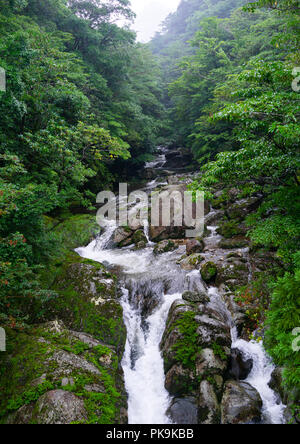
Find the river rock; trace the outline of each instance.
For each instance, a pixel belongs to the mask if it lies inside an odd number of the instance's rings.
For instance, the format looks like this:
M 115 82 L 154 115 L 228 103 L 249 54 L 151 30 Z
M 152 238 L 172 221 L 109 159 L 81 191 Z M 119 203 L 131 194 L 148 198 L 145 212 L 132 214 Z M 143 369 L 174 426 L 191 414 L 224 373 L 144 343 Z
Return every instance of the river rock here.
M 243 380 L 247 379 L 247 378 L 251 372 L 253 367 L 253 359 L 249 358 L 247 359 L 241 351 L 237 349 L 232 349 L 231 351 L 230 366 L 230 376 L 235 378 L 237 380 Z
M 205 292 L 185 291 L 182 296 L 182 299 L 188 302 L 205 304 L 209 302 L 210 300 L 209 296 Z
M 123 227 L 119 227 L 115 230 L 113 238 L 114 239 L 114 243 L 118 245 L 125 241 L 126 240 L 133 235 L 133 230 L 129 229 L 131 228 Z M 124 246 L 123 243 L 122 246 Z
M 224 262 L 222 265 L 218 267 L 218 273 L 216 277 L 216 281 L 217 287 L 225 283 L 229 290 L 234 291 L 238 288 L 244 285 L 248 285 L 249 275 L 249 270 L 248 265 L 240 260 L 232 258 L 232 260 L 229 264 Z
M 179 247 L 173 241 L 169 240 L 165 240 L 160 242 L 154 247 L 154 254 L 161 254 L 172 251 L 176 250 Z
M 211 383 L 206 380 L 203 380 L 200 385 L 198 397 L 198 424 L 220 424 L 220 406 L 218 402 L 217 396 Z
M 219 248 L 224 249 L 238 249 L 247 247 L 249 244 L 249 240 L 243 236 L 236 236 L 229 239 L 222 239 L 219 243 Z
M 246 424 L 257 423 L 261 421 L 262 400 L 257 390 L 247 383 L 234 381 L 228 381 L 225 385 L 224 395 L 223 396 L 221 406 L 221 420 L 222 424 Z
M 179 395 L 187 394 L 192 388 L 197 386 L 197 382 L 195 379 L 193 371 L 187 368 L 184 368 L 180 363 L 173 365 L 166 375 L 165 382 L 165 387 L 168 392 L 172 395 L 181 396 Z
M 199 269 L 199 268 L 201 264 L 205 259 L 204 257 L 199 254 L 193 254 L 189 256 L 183 256 L 178 262 L 182 269 L 186 271 L 190 271 L 195 269 Z
M 204 248 L 204 243 L 202 240 L 192 239 L 190 240 L 188 240 L 186 244 L 186 249 L 187 255 L 196 254 L 194 253 L 199 253 L 203 252 Z
M 214 281 L 217 275 L 218 271 L 218 269 L 215 263 L 211 262 L 206 262 L 201 268 L 201 276 L 203 280 L 207 283 L 210 283 Z
M 215 343 L 216 344 L 223 347 L 231 347 L 231 340 L 230 327 L 223 322 L 209 315 L 209 312 L 204 314 L 195 316 L 195 320 L 199 325 L 197 331 L 199 344 L 202 346 L 208 347 Z
M 170 418 L 174 424 L 198 424 L 198 416 L 197 399 L 194 397 L 191 396 L 183 398 L 174 398 L 167 412 L 167 414 Z

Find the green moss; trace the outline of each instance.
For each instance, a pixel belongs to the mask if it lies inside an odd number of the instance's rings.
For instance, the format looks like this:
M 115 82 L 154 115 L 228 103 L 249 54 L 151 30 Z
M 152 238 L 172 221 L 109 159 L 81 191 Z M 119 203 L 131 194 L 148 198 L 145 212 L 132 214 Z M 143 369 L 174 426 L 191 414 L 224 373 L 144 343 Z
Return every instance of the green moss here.
M 181 334 L 181 338 L 177 342 L 172 348 L 175 352 L 176 359 L 186 367 L 190 368 L 194 367 L 197 355 L 201 350 L 198 345 L 198 335 L 197 333 L 198 325 L 195 320 L 195 313 L 192 311 L 187 311 L 176 321 L 173 328 L 178 328 Z
M 231 220 L 229 221 L 224 221 L 218 229 L 217 232 L 221 235 L 227 239 L 229 239 L 234 236 L 238 235 L 243 234 L 243 230 L 240 228 L 239 223 L 239 222 L 235 220 Z
M 218 271 L 217 268 L 216 264 L 215 264 L 212 262 L 208 262 L 204 264 L 201 269 L 201 275 L 204 281 L 207 282 L 211 282 L 216 276 Z

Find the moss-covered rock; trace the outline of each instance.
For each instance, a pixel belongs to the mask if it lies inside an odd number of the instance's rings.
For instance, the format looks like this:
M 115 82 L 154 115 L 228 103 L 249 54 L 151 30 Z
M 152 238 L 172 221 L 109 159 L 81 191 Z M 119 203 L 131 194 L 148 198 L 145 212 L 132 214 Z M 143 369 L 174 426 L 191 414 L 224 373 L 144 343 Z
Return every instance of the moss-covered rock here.
M 53 287 L 57 292 L 59 296 L 48 304 L 47 316 L 49 317 L 62 319 L 68 327 L 79 331 L 83 331 L 108 344 L 115 346 L 120 357 L 122 356 L 126 340 L 126 329 L 123 320 L 123 311 L 119 299 L 121 295 L 119 293 L 115 276 L 107 272 L 105 268 L 101 264 L 89 261 L 79 259 L 76 263 L 67 263 L 62 266 Z
M 233 249 L 244 248 L 248 246 L 249 246 L 249 240 L 246 238 L 242 236 L 236 236 L 229 239 L 222 239 L 219 243 L 219 248 L 226 249 Z
M 215 280 L 216 277 L 218 272 L 218 269 L 215 263 L 211 262 L 206 262 L 201 268 L 201 276 L 203 280 L 207 283 L 209 283 Z
M 177 246 L 176 243 L 170 240 L 166 240 L 159 242 L 154 248 L 154 254 L 161 254 L 173 251 L 177 249 L 178 248 L 178 244 Z
M 8 332 L 8 351 L 2 357 L 0 380 L 2 390 L 0 404 L 0 419 L 2 423 L 17 424 L 57 424 L 74 422 L 95 423 L 119 423 L 123 421 L 126 408 L 126 395 L 118 356 L 114 348 L 106 345 L 87 334 L 70 330 L 60 321 L 54 321 L 46 324 L 34 327 L 23 333 Z
M 201 264 L 205 259 L 204 257 L 199 254 L 193 254 L 189 256 L 184 256 L 177 262 L 181 267 L 183 269 L 187 271 L 193 270 L 195 269 L 199 269 L 199 268 Z

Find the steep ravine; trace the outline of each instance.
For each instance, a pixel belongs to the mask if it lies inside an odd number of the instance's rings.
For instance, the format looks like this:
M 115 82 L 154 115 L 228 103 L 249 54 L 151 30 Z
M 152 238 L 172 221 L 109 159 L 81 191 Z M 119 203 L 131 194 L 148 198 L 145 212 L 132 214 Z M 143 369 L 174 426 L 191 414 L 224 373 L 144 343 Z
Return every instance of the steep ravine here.
M 137 230 L 117 228 L 112 221 L 101 239 L 77 250 L 81 256 L 103 263 L 111 269 L 118 272 L 122 295 L 121 300 L 127 332 L 127 340 L 122 363 L 128 397 L 128 410 L 129 424 L 191 423 L 196 424 L 284 423 L 284 405 L 268 385 L 274 368 L 264 351 L 261 343 L 238 339 L 238 334 L 244 330 L 245 314 L 234 302 L 234 290 L 250 280 L 254 265 L 249 255 L 248 242 L 244 236 L 241 222 L 239 235 L 224 238 L 217 226 L 224 216 L 223 210 L 206 207 L 206 229 L 202 240 L 185 240 L 184 229 L 148 227 L 147 221 Z M 160 189 L 166 191 L 179 190 L 183 191 L 193 175 L 185 172 L 181 152 L 162 150 L 157 160 L 146 165 L 146 176 L 151 180 L 144 189 L 149 192 Z M 235 200 L 227 210 L 233 212 L 238 219 L 255 207 L 258 197 L 253 199 Z

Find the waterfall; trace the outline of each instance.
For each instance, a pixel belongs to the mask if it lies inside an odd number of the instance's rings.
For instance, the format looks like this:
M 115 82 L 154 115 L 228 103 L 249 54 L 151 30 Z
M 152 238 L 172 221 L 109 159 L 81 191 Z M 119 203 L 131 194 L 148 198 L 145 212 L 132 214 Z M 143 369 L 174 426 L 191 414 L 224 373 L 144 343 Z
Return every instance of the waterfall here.
M 176 263 L 185 252 L 185 246 L 181 246 L 177 250 L 157 256 L 153 254 L 153 243 L 149 240 L 149 222 L 144 220 L 144 232 L 148 242 L 144 249 L 138 250 L 131 248 L 112 248 L 112 238 L 116 228 L 116 222 L 109 221 L 102 234 L 86 247 L 75 250 L 82 256 L 100 262 L 120 267 L 123 295 L 121 300 L 127 332 L 126 347 L 122 362 L 125 378 L 125 383 L 128 394 L 128 412 L 130 424 L 171 424 L 166 412 L 171 402 L 170 396 L 165 388 L 165 378 L 163 360 L 160 350 L 160 343 L 165 329 L 168 313 L 173 302 L 181 297 L 184 290 L 204 292 L 205 288 L 198 269 L 187 273 Z M 216 288 L 211 287 L 208 292 L 210 299 L 209 305 L 219 313 L 225 323 L 231 327 L 232 347 L 237 348 L 255 363 L 247 380 L 260 394 L 263 401 L 263 423 L 280 424 L 284 422 L 283 415 L 285 406 L 277 402 L 277 397 L 268 385 L 274 368 L 261 343 L 244 341 L 239 338 L 230 311 Z M 213 254 L 220 238 L 217 233 L 217 227 L 210 226 L 211 235 L 206 239 L 206 248 L 203 255 Z M 150 165 L 161 165 L 165 159 L 162 155 L 158 160 Z M 149 189 L 155 184 L 151 183 Z
M 164 368 L 159 346 L 165 327 L 166 321 L 171 304 L 177 299 L 181 297 L 181 294 L 168 295 L 164 295 L 159 305 L 147 319 L 147 329 L 143 328 L 139 311 L 130 304 L 128 296 L 128 290 L 124 289 L 123 294 L 122 304 L 124 312 L 124 318 L 128 333 L 125 352 L 122 364 L 124 372 L 126 384 L 126 388 L 129 395 L 128 406 L 129 424 L 169 424 L 171 420 L 167 417 L 166 412 L 170 404 L 170 397 L 164 386 L 165 380 Z

